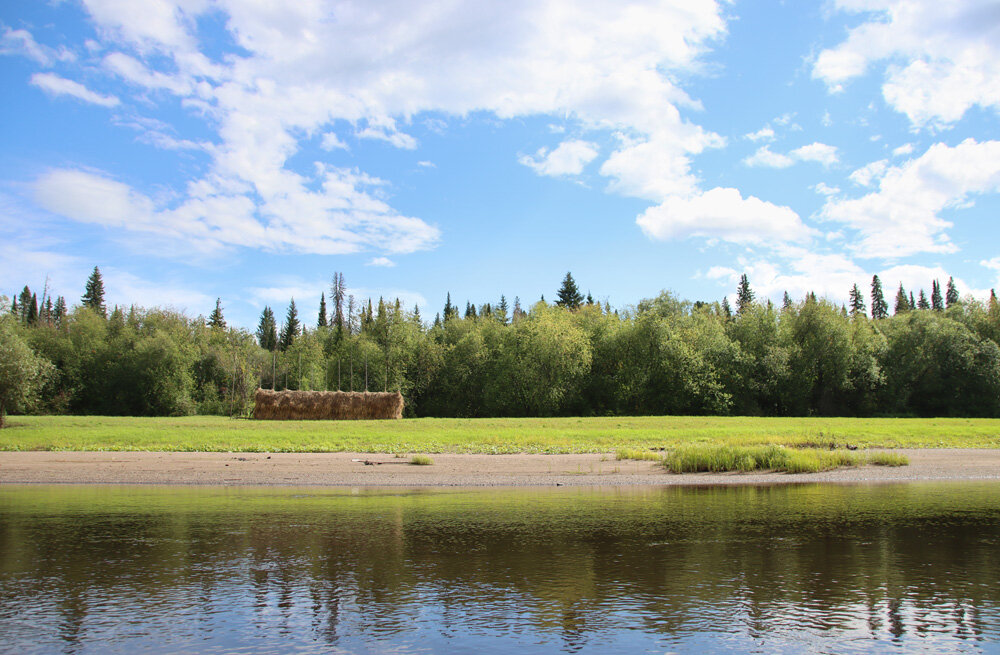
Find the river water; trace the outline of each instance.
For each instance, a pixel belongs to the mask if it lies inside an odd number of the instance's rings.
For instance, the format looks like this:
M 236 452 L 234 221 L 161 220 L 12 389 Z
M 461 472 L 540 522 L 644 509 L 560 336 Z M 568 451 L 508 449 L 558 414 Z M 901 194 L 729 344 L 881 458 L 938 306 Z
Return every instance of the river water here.
M 292 488 L 9 486 L 0 487 L 0 652 L 89 653 L 453 653 L 892 652 L 1000 652 L 1000 484 L 967 482 L 878 485 L 799 485 L 709 488 L 436 490 Z

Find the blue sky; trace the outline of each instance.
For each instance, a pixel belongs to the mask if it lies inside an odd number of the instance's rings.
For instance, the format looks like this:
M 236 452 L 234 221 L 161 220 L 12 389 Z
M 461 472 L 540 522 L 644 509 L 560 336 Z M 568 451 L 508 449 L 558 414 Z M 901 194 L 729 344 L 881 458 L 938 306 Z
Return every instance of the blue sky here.
M 809 290 L 841 303 L 854 282 L 866 289 L 875 273 L 887 288 L 930 289 L 932 279 L 954 276 L 961 291 L 982 297 L 1000 284 L 997 218 L 1000 202 L 1000 9 L 994 1 L 838 0 L 823 2 L 638 2 L 532 1 L 501 3 L 330 2 L 252 3 L 233 0 L 67 0 L 0 4 L 0 138 L 0 294 L 49 286 L 75 303 L 94 264 L 101 267 L 111 303 L 169 306 L 206 315 L 220 296 L 229 322 L 252 328 L 266 303 L 282 314 L 292 296 L 309 322 L 335 270 L 342 272 L 356 297 L 398 296 L 431 318 L 449 292 L 456 303 L 552 297 L 568 269 L 585 291 L 620 308 L 667 288 L 688 299 L 715 300 L 733 292 L 743 271 L 760 297 L 802 296 Z

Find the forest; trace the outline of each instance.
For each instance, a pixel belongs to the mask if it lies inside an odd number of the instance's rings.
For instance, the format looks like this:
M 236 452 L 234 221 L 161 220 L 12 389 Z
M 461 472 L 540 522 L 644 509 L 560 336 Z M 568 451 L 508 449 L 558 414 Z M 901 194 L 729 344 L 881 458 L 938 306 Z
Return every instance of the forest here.
M 448 301 L 432 320 L 394 300 L 355 300 L 339 272 L 319 301 L 317 325 L 303 325 L 293 299 L 280 325 L 271 307 L 264 308 L 255 332 L 227 325 L 221 300 L 206 318 L 160 308 L 105 306 L 103 282 L 96 267 L 78 305 L 43 294 L 41 299 L 27 287 L 11 300 L 0 296 L 8 309 L 0 318 L 0 412 L 152 416 L 199 414 L 249 415 L 257 387 L 280 389 L 401 391 L 408 417 L 602 416 L 623 415 L 908 416 L 1000 417 L 1000 307 L 994 292 L 986 303 L 960 294 L 950 279 L 945 293 L 935 280 L 930 296 L 897 290 L 892 314 L 877 275 L 868 294 L 853 286 L 849 305 L 839 305 L 811 293 L 796 302 L 786 294 L 781 304 L 757 300 L 746 275 L 741 278 L 735 302 L 686 302 L 668 291 L 617 310 L 582 295 L 569 272 L 551 303 L 543 299 L 524 309 L 519 299 L 459 307 Z

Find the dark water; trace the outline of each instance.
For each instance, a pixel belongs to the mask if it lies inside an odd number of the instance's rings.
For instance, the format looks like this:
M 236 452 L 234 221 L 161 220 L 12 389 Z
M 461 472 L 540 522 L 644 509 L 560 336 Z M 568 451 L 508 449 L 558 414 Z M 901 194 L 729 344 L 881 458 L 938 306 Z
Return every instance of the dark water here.
M 422 653 L 541 652 L 1000 652 L 1000 484 L 965 483 L 876 486 L 802 486 L 594 491 L 573 489 L 440 491 L 220 488 L 95 487 L 0 487 L 0 652 Z

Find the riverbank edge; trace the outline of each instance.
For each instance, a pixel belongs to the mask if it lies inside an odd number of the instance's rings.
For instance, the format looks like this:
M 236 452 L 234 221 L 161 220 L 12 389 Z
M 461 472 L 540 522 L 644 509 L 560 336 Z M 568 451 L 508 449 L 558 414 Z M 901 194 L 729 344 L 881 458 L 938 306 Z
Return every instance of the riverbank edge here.
M 660 486 L 755 485 L 790 484 L 817 482 L 842 483 L 879 483 L 958 480 L 1000 481 L 1000 449 L 893 449 L 910 459 L 908 467 L 862 466 L 808 474 L 765 473 L 673 474 L 651 461 L 615 460 L 615 454 L 521 455 L 433 454 L 431 466 L 410 465 L 408 457 L 366 453 L 285 453 L 30 451 L 0 452 L 0 485 L 13 484 L 184 485 L 259 486 L 422 487 Z

